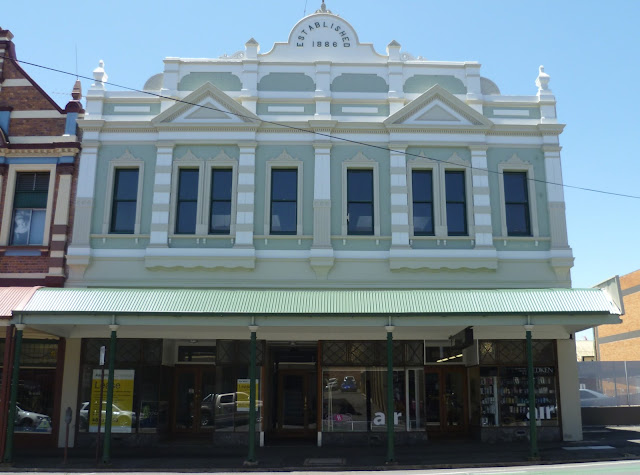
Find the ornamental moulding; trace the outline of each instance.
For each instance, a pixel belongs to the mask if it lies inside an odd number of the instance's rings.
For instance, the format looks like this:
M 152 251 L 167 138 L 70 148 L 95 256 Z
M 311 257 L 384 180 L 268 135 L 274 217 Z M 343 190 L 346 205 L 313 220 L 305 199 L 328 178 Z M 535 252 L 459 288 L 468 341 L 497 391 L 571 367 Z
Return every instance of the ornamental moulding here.
M 300 163 L 299 159 L 293 157 L 284 149 L 282 153 L 278 156 L 268 160 L 269 163 L 278 162 Z

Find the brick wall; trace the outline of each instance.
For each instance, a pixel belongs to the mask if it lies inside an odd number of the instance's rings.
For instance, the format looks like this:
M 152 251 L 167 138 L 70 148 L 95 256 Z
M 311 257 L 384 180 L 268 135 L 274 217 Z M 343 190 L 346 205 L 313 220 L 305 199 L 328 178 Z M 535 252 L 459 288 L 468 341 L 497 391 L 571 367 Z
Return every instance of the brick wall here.
M 632 288 L 640 286 L 640 270 L 634 272 L 620 277 L 620 282 L 625 310 L 625 315 L 621 316 L 622 323 L 617 325 L 602 325 L 597 328 L 597 335 L 598 339 L 619 335 L 631 332 L 640 332 L 640 290 L 634 292 Z M 640 360 L 640 336 L 637 338 L 630 338 L 617 340 L 612 342 L 599 344 L 600 359 L 604 361 L 619 360 L 637 361 Z
M 48 190 L 52 197 L 53 207 L 50 211 L 49 246 L 8 247 L 0 247 L 0 285 L 63 285 L 65 276 L 59 274 L 59 268 L 65 266 L 64 257 L 61 257 L 61 251 L 65 253 L 71 234 L 78 170 L 78 153 L 73 164 L 58 164 L 55 169 L 55 177 L 53 189 Z M 9 137 L 24 137 L 61 136 L 65 133 L 66 113 L 48 95 L 39 85 L 35 83 L 19 65 L 10 59 L 5 59 L 1 76 L 2 80 L 13 79 L 23 79 L 29 81 L 32 85 L 8 85 L 0 89 L 0 107 L 11 110 L 9 126 Z M 60 147 L 79 147 L 79 143 L 73 144 L 42 143 L 33 146 L 9 143 L 5 155 L 17 158 L 16 163 L 35 163 L 29 153 L 15 153 L 13 149 L 26 148 L 37 149 L 37 157 L 50 157 L 58 160 Z M 54 226 L 54 221 L 61 175 L 71 176 L 71 184 L 70 203 L 63 204 L 70 207 L 68 223 Z M 13 198 L 6 196 L 8 172 L 8 165 L 0 165 L 2 184 L 0 188 L 0 223 L 10 224 L 13 210 L 9 210 L 8 216 L 3 216 L 5 201 Z M 60 114 L 56 117 L 36 118 L 14 117 L 18 111 L 54 111 Z M 24 249 L 31 251 L 40 251 L 40 255 L 32 256 L 5 256 L 7 249 L 15 250 Z M 5 42 L 5 54 L 16 57 L 12 42 Z M 49 274 L 45 279 L 25 278 L 23 274 Z M 53 239 L 54 234 L 65 234 L 67 239 Z M 51 257 L 52 249 L 56 250 Z

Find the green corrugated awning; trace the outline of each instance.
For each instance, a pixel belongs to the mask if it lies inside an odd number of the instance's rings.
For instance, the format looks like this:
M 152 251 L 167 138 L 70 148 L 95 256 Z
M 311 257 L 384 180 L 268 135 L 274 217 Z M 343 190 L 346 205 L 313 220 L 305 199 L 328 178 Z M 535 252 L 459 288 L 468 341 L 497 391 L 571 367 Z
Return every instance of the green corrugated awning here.
M 142 315 L 351 315 L 448 315 L 551 314 L 598 314 L 619 315 L 620 311 L 602 289 L 504 289 L 482 290 L 257 290 L 201 289 L 129 289 L 107 288 L 71 289 L 42 288 L 37 290 L 23 310 L 13 314 L 119 314 Z

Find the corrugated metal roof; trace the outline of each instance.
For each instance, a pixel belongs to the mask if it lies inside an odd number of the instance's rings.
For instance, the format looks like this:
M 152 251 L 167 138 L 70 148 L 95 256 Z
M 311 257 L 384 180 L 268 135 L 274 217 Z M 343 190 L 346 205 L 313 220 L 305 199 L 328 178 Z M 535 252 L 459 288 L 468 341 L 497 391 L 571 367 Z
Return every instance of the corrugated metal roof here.
M 12 310 L 18 310 L 23 308 L 24 304 L 35 291 L 39 287 L 2 287 L 0 290 L 0 319 L 10 319 L 12 315 Z
M 441 314 L 592 313 L 619 314 L 619 310 L 601 289 L 508 289 L 486 290 L 241 290 L 215 289 L 127 289 L 105 288 L 96 289 L 42 288 L 37 290 L 24 309 L 24 313 L 51 313 L 82 314 L 116 313 L 133 314 L 206 314 L 223 315 L 244 314 L 267 315 L 301 315 L 344 314 L 355 315 Z

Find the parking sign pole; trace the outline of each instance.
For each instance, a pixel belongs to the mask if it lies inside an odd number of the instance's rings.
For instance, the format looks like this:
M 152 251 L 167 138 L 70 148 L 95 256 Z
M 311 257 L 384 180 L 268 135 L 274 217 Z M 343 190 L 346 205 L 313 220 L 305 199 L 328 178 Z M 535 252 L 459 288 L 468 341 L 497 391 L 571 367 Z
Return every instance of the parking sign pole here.
M 116 349 L 116 332 L 119 325 L 110 325 L 111 333 L 109 352 L 109 367 L 108 374 L 107 397 L 105 415 L 105 430 L 103 446 L 103 464 L 111 464 L 111 436 L 113 403 L 114 381 L 114 372 Z
M 13 461 L 13 449 L 14 429 L 16 414 L 17 395 L 19 380 L 19 373 L 21 350 L 22 336 L 25 325 L 23 324 L 15 324 L 16 330 L 14 352 L 14 361 L 12 373 L 11 394 L 10 393 L 9 411 L 7 423 L 7 435 L 3 462 L 10 463 Z

